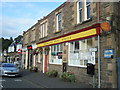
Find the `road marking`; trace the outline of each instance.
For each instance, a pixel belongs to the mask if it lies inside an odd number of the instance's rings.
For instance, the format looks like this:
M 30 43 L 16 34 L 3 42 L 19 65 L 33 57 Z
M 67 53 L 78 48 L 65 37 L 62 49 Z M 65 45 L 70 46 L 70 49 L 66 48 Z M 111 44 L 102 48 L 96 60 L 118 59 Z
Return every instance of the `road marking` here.
M 0 81 L 7 81 L 3 79 L 1 80 Z
M 16 79 L 13 81 L 18 81 L 18 82 L 23 80 L 19 79 Z

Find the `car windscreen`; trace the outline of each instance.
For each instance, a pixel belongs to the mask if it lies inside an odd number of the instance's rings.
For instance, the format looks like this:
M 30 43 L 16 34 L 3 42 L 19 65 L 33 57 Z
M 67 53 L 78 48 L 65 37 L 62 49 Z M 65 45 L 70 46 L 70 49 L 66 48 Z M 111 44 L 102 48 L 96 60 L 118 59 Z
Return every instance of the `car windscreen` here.
M 14 64 L 3 64 L 2 67 L 15 67 Z

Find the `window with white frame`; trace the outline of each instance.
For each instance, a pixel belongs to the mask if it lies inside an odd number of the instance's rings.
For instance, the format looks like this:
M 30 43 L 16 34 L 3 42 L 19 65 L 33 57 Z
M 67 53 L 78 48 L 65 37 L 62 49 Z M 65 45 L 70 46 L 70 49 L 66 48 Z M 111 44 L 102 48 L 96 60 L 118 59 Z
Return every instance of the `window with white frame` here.
M 77 3 L 77 15 L 78 19 L 77 17 L 77 22 L 80 23 L 82 22 L 82 3 L 83 2 L 79 1 Z
M 46 37 L 48 35 L 47 32 L 48 34 L 47 29 L 47 22 L 45 22 L 41 24 L 40 29 L 40 38 Z
M 49 61 L 50 64 L 62 64 L 62 44 L 58 44 L 56 45 L 52 45 L 51 48 L 51 53 Z
M 92 54 L 89 50 L 92 46 L 92 39 L 88 39 L 84 40 L 71 42 L 69 43 L 69 47 L 68 56 L 69 54 L 68 59 L 68 65 L 71 66 L 86 67 L 86 65 L 88 62 L 92 62 L 91 59 L 91 54 Z
M 57 19 L 57 29 L 56 27 L 57 30 L 55 31 L 61 31 L 62 29 L 62 13 L 61 12 L 56 15 Z
M 90 18 L 90 2 L 87 0 L 86 0 L 85 5 L 85 20 L 91 19 Z

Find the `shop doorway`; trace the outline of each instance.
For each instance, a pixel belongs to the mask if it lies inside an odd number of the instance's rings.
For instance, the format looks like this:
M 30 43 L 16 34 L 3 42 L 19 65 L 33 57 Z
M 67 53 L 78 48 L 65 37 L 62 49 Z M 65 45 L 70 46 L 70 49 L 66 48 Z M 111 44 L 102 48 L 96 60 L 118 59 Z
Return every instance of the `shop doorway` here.
M 63 72 L 66 72 L 67 70 L 67 63 L 63 63 Z
M 47 72 L 47 67 L 48 55 L 45 55 L 44 66 L 44 73 Z

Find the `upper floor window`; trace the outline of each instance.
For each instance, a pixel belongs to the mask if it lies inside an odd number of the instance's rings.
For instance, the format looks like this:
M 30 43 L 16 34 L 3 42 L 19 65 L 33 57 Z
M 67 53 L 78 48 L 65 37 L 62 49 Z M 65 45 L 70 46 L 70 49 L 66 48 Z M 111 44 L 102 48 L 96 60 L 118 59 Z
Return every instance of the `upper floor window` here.
M 61 12 L 56 15 L 57 17 L 57 31 L 61 31 L 62 29 L 62 13 Z
M 90 2 L 86 1 L 85 5 L 86 3 L 85 8 L 85 16 L 86 14 L 85 20 L 91 19 L 90 18 Z
M 34 27 L 31 31 L 31 38 L 30 36 L 31 42 L 35 40 L 35 29 Z
M 47 22 L 45 22 L 41 24 L 40 29 L 40 38 L 42 38 L 48 35 L 47 32 L 48 34 L 47 29 Z
M 29 39 L 29 33 L 27 32 L 24 36 L 24 43 L 27 44 Z
M 78 1 L 78 6 L 77 4 L 78 8 L 78 12 L 77 16 L 78 18 L 77 22 L 79 23 L 82 22 L 82 2 Z

